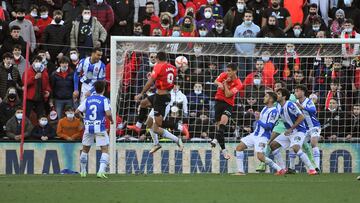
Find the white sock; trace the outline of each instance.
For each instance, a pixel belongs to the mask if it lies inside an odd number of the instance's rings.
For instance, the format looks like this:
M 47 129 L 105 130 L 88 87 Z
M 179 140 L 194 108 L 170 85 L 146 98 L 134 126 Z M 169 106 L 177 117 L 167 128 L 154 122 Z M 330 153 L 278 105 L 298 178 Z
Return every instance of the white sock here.
M 244 173 L 244 163 L 243 165 L 244 157 L 244 152 L 242 151 L 236 151 L 236 162 L 237 164 L 238 172 L 243 173 Z
M 178 124 L 177 127 L 177 128 L 181 133 L 183 129 L 183 125 L 182 124 Z
M 142 123 L 140 122 L 136 122 L 136 127 L 141 128 L 142 128 Z
M 309 159 L 307 155 L 300 149 L 297 153 L 297 154 L 302 161 L 308 168 L 308 169 L 313 170 L 314 170 L 314 168 Z
M 290 149 L 289 152 L 289 168 L 291 169 L 295 169 L 295 164 L 296 154 L 293 149 Z
M 155 133 L 154 133 L 153 129 L 150 129 L 149 132 L 150 133 L 153 140 L 154 145 L 160 144 L 159 143 L 158 135 Z
M 177 137 L 168 131 L 169 130 L 163 129 L 164 132 L 162 136 L 166 138 L 168 138 L 177 143 L 178 141 L 178 137 Z
M 274 151 L 272 153 L 274 157 L 274 159 L 277 164 L 278 165 L 282 168 L 280 169 L 285 169 L 285 164 L 282 157 L 280 151 L 280 149 L 281 148 L 277 149 Z
M 86 172 L 87 165 L 88 159 L 88 154 L 82 151 L 80 157 L 80 162 L 81 172 Z
M 104 173 L 107 166 L 109 162 L 109 154 L 105 153 L 102 153 L 100 160 L 100 164 L 98 173 L 99 172 Z
M 313 150 L 314 162 L 315 160 L 316 167 L 320 169 L 320 151 L 318 147 L 314 147 Z
M 265 164 L 266 164 L 272 168 L 273 168 L 277 171 L 280 171 L 282 168 L 272 160 L 270 158 L 266 157 L 265 158 Z

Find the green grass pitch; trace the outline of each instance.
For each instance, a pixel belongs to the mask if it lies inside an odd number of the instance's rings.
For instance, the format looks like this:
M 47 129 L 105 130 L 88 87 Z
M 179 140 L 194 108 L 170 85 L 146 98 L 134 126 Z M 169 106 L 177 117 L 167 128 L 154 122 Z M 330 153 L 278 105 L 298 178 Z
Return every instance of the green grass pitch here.
M 309 203 L 313 202 L 320 203 L 360 203 L 360 181 L 356 180 L 357 174 L 322 174 L 318 176 L 309 176 L 305 174 L 289 175 L 280 178 L 270 174 L 250 174 L 246 176 L 239 176 L 208 174 L 206 175 L 109 175 L 109 179 L 97 179 L 94 175 L 90 175 L 86 178 L 81 178 L 77 175 L 18 175 L 0 176 L 0 202 L 5 203 L 50 202 L 72 202 L 77 203 L 84 202 L 143 203 L 209 203 L 247 203 L 252 202 L 263 203 L 287 203 L 298 202 Z

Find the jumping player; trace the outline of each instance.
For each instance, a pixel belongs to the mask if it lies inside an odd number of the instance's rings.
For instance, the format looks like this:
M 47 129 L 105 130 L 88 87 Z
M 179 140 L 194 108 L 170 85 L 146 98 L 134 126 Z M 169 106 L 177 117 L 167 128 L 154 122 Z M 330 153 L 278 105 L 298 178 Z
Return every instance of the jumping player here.
M 235 97 L 237 93 L 241 90 L 242 84 L 240 80 L 237 76 L 237 66 L 231 63 L 227 65 L 227 71 L 220 74 L 216 80 L 215 79 L 215 83 L 218 87 L 215 97 L 215 115 L 217 131 L 216 137 L 210 143 L 212 147 L 215 147 L 218 142 L 221 148 L 221 151 L 225 159 L 230 159 L 230 156 L 225 147 L 224 132 L 225 132 L 228 121 L 232 114 L 232 110 L 235 103 Z

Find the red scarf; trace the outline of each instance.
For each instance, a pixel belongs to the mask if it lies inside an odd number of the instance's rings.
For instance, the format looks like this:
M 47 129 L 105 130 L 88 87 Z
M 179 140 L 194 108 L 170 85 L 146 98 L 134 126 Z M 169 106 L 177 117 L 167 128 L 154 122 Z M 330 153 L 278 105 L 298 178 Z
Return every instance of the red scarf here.
M 284 61 L 285 66 L 282 74 L 284 80 L 287 80 L 288 78 L 291 74 L 291 72 L 288 66 L 288 56 L 289 56 L 286 51 L 285 54 L 285 63 Z M 295 58 L 294 71 L 299 71 L 300 69 L 300 60 L 297 53 L 295 51 Z
M 360 68 L 357 68 L 355 71 L 355 75 L 354 80 L 355 86 L 358 90 L 360 87 Z
M 352 44 L 352 46 L 348 43 L 345 44 L 346 52 L 348 54 L 352 54 L 354 50 L 354 44 Z M 356 32 L 354 31 L 353 30 L 350 37 L 348 33 L 345 33 L 345 39 L 350 38 L 355 38 L 356 36 Z
M 326 98 L 325 104 L 325 108 L 328 109 L 329 107 L 330 101 L 333 97 L 333 92 L 331 91 L 329 91 Z

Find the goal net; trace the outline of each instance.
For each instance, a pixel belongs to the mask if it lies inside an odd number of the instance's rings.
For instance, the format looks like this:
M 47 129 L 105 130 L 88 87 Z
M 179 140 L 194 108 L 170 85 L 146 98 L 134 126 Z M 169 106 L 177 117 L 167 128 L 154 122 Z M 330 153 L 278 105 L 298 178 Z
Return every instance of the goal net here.
M 307 96 L 315 102 L 321 126 L 320 154 L 314 154 L 321 157 L 321 169 L 325 172 L 360 172 L 359 118 L 360 114 L 360 60 L 358 47 L 359 39 L 314 39 L 266 38 L 179 38 L 147 37 L 113 37 L 111 41 L 111 106 L 117 117 L 117 122 L 111 129 L 112 172 L 119 173 L 230 173 L 236 171 L 236 159 L 234 151 L 241 138 L 253 132 L 256 124 L 254 113 L 262 110 L 264 93 L 275 88 L 283 87 L 294 93 L 296 86 L 300 84 L 305 85 L 308 90 Z M 154 65 L 156 54 L 159 50 L 167 53 L 168 62 L 178 67 L 178 76 L 175 81 L 176 87 L 171 91 L 172 99 L 166 119 L 174 124 L 174 129 L 169 130 L 184 141 L 185 151 L 179 151 L 175 143 L 160 137 L 161 150 L 152 155 L 148 154 L 152 144 L 152 137 L 144 123 L 139 134 L 126 127 L 136 123 L 140 104 L 133 99 L 135 95 L 139 94 L 147 81 Z M 225 71 L 228 63 L 237 63 L 239 77 L 243 86 L 236 99 L 232 114 L 225 133 L 225 142 L 232 157 L 228 162 L 221 156 L 219 148 L 211 149 L 209 142 L 217 133 L 215 122 L 214 97 L 217 87 L 213 84 L 218 75 Z M 245 152 L 245 172 L 255 172 L 258 162 L 252 149 Z M 297 159 L 296 170 L 305 171 L 304 165 Z M 289 161 L 289 152 L 283 151 L 283 158 Z M 189 136 L 183 133 L 184 126 L 189 128 Z M 154 93 L 154 88 L 147 92 L 148 96 Z M 290 99 L 297 100 L 293 94 Z

